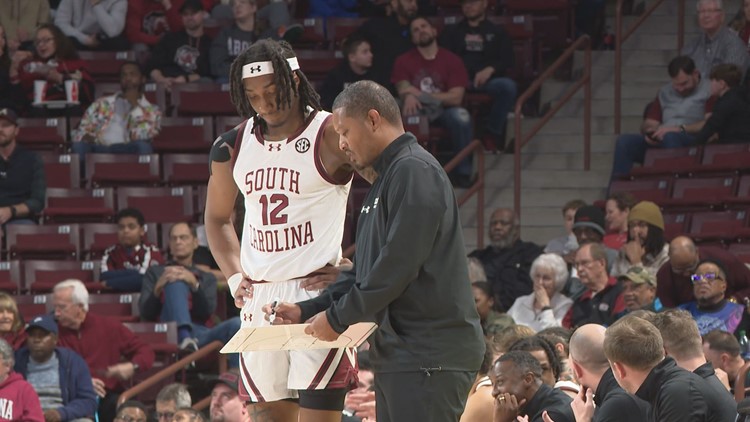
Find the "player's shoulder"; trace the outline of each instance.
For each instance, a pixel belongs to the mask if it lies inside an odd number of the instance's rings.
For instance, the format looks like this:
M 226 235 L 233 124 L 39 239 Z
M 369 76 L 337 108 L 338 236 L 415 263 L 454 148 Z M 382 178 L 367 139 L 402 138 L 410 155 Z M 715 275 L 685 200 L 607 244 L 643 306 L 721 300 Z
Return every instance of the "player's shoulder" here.
M 230 147 L 234 147 L 239 133 L 244 131 L 245 127 L 250 124 L 250 119 L 246 119 L 231 129 L 223 133 L 218 136 L 214 143 L 221 143 L 226 144 Z
M 234 150 L 239 138 L 245 130 L 248 125 L 252 125 L 250 119 L 246 119 L 235 127 L 219 135 L 213 143 L 210 153 L 210 161 L 219 162 L 228 162 L 231 158 L 231 151 Z

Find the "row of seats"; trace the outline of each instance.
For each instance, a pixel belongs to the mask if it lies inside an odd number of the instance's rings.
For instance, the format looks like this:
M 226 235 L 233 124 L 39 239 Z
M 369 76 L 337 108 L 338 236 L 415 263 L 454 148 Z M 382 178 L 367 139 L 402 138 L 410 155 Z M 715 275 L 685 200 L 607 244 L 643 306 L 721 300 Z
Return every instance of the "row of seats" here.
M 686 212 L 664 212 L 665 232 L 665 238 L 670 239 L 682 234 L 687 234 L 697 242 L 704 244 L 709 243 L 729 245 L 736 243 L 747 243 L 750 239 L 750 221 L 749 214 L 750 208 L 736 210 Z
M 643 179 L 620 181 L 613 181 L 610 187 L 610 192 L 628 192 L 640 200 L 647 200 L 652 201 L 667 209 L 687 209 L 691 210 L 706 209 L 724 209 L 743 208 L 750 205 L 750 174 L 734 175 L 682 178 L 661 177 L 649 179 Z
M 732 172 L 749 172 L 750 167 L 746 164 L 750 163 L 750 142 L 731 144 L 711 144 L 704 146 L 668 149 L 662 148 L 651 148 L 647 150 L 644 160 L 643 166 L 632 169 L 629 178 L 636 179 L 664 175 L 681 177 Z

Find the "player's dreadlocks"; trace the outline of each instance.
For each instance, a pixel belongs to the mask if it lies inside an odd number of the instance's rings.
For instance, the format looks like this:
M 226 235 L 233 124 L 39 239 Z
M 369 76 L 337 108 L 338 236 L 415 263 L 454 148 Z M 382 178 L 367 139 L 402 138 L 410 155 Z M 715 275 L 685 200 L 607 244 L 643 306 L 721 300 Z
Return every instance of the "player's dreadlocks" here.
M 542 350 L 547 356 L 555 381 L 558 381 L 562 370 L 561 362 L 553 344 L 547 339 L 538 335 L 525 338 L 519 340 L 510 347 L 509 351 L 525 351 L 529 352 Z
M 274 82 L 276 86 L 276 104 L 277 108 L 291 107 L 293 97 L 299 97 L 302 113 L 308 107 L 318 111 L 322 109 L 320 102 L 320 97 L 301 70 L 296 71 L 299 81 L 299 90 L 295 89 L 295 84 L 292 70 L 285 59 L 295 57 L 294 49 L 285 41 L 277 41 L 269 39 L 263 39 L 254 43 L 237 57 L 231 65 L 230 74 L 230 94 L 232 102 L 237 109 L 239 115 L 246 118 L 251 117 L 255 118 L 257 114 L 248 101 L 242 81 L 242 67 L 250 63 L 264 61 L 271 61 L 274 69 Z M 254 119 L 253 131 L 259 123 L 266 125 L 259 119 Z

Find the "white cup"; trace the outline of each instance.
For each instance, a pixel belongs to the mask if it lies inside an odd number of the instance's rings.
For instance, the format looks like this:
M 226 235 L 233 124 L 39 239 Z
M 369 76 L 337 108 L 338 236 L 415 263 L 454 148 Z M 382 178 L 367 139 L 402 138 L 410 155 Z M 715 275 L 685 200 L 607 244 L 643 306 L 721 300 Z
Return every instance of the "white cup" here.
M 34 103 L 41 103 L 45 102 L 46 98 L 47 82 L 43 80 L 34 80 Z
M 79 84 L 77 80 L 66 80 L 65 83 L 66 101 L 69 103 L 77 103 L 79 100 Z

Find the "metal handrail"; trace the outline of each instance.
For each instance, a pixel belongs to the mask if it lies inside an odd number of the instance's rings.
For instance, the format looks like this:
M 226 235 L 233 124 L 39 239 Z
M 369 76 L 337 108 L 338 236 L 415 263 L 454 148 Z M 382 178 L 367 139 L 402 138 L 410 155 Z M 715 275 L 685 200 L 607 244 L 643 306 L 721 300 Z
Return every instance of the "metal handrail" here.
M 451 171 L 463 160 L 476 151 L 477 177 L 476 181 L 457 199 L 458 206 L 460 207 L 464 204 L 475 194 L 477 194 L 477 245 L 479 249 L 483 249 L 484 239 L 484 224 L 483 220 L 484 214 L 484 192 L 485 170 L 484 145 L 479 141 L 475 139 L 444 166 L 446 173 Z M 343 256 L 348 258 L 352 256 L 355 250 L 355 246 L 353 243 L 343 251 Z
M 591 69 L 592 65 L 591 54 L 591 41 L 589 35 L 582 35 L 569 47 L 563 53 L 550 67 L 543 72 L 517 100 L 515 106 L 515 145 L 514 168 L 514 209 L 520 218 L 521 202 L 521 150 L 524 145 L 529 142 L 558 111 L 583 87 L 584 93 L 584 170 L 590 170 L 591 116 Z M 559 68 L 580 48 L 585 48 L 583 75 L 542 117 L 538 123 L 526 135 L 522 134 L 521 121 L 523 104 L 533 96 L 537 90 L 541 89 L 544 82 L 553 76 L 554 72 Z
M 632 25 L 627 31 L 623 32 L 623 22 L 622 9 L 624 0 L 617 0 L 616 6 L 615 27 L 615 51 L 614 74 L 614 109 L 614 130 L 616 135 L 621 134 L 621 102 L 622 68 L 622 45 L 633 33 L 665 0 L 654 0 L 651 5 Z M 685 6 L 685 0 L 678 0 L 678 9 L 677 20 L 678 24 L 677 51 L 681 51 L 684 41 L 684 28 Z
M 188 365 L 209 355 L 214 352 L 220 350 L 224 345 L 219 341 L 213 341 L 200 349 L 184 357 L 156 373 L 127 390 L 120 395 L 117 402 L 118 406 L 130 399 L 152 387 L 164 379 L 182 370 Z M 219 359 L 219 373 L 226 372 L 226 359 Z

